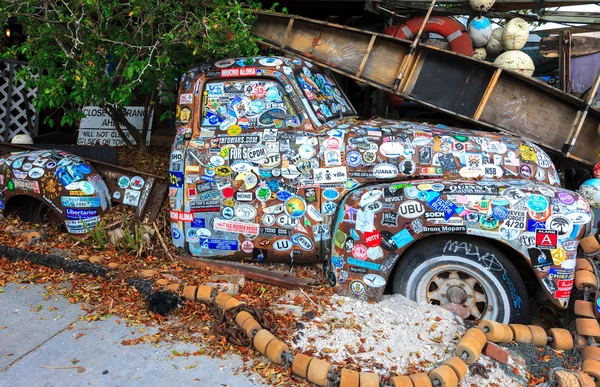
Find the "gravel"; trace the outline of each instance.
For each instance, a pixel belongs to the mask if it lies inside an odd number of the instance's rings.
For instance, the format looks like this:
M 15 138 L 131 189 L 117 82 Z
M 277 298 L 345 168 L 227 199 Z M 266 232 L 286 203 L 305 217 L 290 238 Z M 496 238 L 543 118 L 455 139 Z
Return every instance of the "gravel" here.
M 448 358 L 454 355 L 454 349 L 458 340 L 466 330 L 454 317 L 451 312 L 437 306 L 426 304 L 418 304 L 400 295 L 384 295 L 379 303 L 369 303 L 334 295 L 331 300 L 333 306 L 327 309 L 320 317 L 308 322 L 295 341 L 294 348 L 300 351 L 313 350 L 316 357 L 327 358 L 336 365 L 358 365 L 362 371 L 374 372 L 385 378 L 392 376 L 431 370 Z M 477 375 L 467 375 L 460 386 L 484 386 L 488 385 L 509 386 L 517 386 L 526 384 L 526 380 L 521 376 L 516 376 L 514 369 L 521 375 L 525 375 L 522 364 L 518 364 L 511 358 L 507 367 L 482 355 L 479 362 L 489 369 L 489 380 Z

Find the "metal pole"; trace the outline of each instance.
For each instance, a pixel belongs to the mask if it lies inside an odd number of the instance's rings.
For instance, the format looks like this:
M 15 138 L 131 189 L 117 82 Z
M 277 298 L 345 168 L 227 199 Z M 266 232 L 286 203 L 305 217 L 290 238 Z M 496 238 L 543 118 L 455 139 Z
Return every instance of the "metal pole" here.
M 424 18 L 419 30 L 412 43 L 409 51 L 407 55 L 404 59 L 402 63 L 401 67 L 395 80 L 393 85 L 392 90 L 397 91 L 400 85 L 400 83 L 404 76 L 404 74 L 412 57 L 413 56 L 425 26 L 428 20 L 435 5 L 437 0 L 432 0 L 432 1 Z

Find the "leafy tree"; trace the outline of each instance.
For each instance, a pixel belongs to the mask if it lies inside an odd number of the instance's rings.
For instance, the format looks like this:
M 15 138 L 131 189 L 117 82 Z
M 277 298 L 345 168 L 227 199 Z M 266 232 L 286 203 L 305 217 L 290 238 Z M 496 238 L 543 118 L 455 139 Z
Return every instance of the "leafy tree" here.
M 80 109 L 85 105 L 99 105 L 112 118 L 119 133 L 128 147 L 134 147 L 127 138 L 124 132 L 129 132 L 140 150 L 144 150 L 149 118 L 145 119 L 141 133 L 126 120 L 124 107 L 139 99 L 143 101 L 145 117 L 149 117 L 158 101 L 166 104 L 174 101 L 176 82 L 183 72 L 203 61 L 241 55 L 255 55 L 258 49 L 249 31 L 254 18 L 250 11 L 260 6 L 250 0 L 243 3 L 234 0 L 91 0 L 7 0 L 0 9 L 0 21 L 15 15 L 23 25 L 28 38 L 22 45 L 0 48 L 0 57 L 9 58 L 24 57 L 36 71 L 23 71 L 19 75 L 38 88 L 37 109 L 64 109 L 60 125 L 71 124 L 83 116 Z M 161 115 L 161 120 L 175 113 L 169 112 Z M 46 118 L 49 124 L 54 125 L 53 118 Z

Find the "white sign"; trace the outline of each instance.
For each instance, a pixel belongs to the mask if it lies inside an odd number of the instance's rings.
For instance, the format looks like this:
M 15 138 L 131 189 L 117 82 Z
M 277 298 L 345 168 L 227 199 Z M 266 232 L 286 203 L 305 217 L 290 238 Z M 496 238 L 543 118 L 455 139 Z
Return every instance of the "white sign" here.
M 126 145 L 124 141 L 116 130 L 113 120 L 100 107 L 94 106 L 86 106 L 82 109 L 85 116 L 80 122 L 77 145 L 95 145 L 122 146 Z M 126 106 L 125 113 L 129 122 L 137 129 L 141 132 L 143 127 L 144 109 L 142 106 Z M 150 140 L 153 117 L 150 116 L 148 132 L 146 138 L 146 144 L 149 145 Z M 131 142 L 135 145 L 135 141 L 124 126 L 122 124 L 121 128 Z

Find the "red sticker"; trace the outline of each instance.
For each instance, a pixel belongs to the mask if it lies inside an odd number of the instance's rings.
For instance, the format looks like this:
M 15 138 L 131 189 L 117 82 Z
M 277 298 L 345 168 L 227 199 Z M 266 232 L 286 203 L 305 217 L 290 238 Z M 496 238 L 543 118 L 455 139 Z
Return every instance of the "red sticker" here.
M 571 288 L 570 287 L 564 289 L 560 288 L 554 293 L 554 297 L 559 299 L 564 298 L 566 298 L 570 297 L 571 292 Z
M 257 74 L 257 68 L 255 67 L 242 67 L 240 68 L 227 68 L 221 69 L 221 77 L 224 78 L 230 77 L 247 76 L 256 76 Z
M 232 188 L 231 187 L 227 187 L 222 190 L 223 195 L 225 198 L 229 198 L 233 197 L 234 192 Z
M 379 232 L 378 231 L 374 231 L 372 232 L 364 232 L 364 238 L 365 244 L 369 247 L 375 247 L 380 245 L 381 243 L 381 236 Z
M 170 218 L 172 221 L 176 221 L 191 222 L 194 220 L 193 216 L 194 215 L 190 212 L 170 211 Z
M 557 282 L 557 286 L 560 288 L 572 288 L 574 281 L 575 280 L 560 280 Z
M 548 248 L 555 249 L 557 246 L 558 232 L 555 230 L 548 230 L 538 229 L 536 232 L 536 248 Z
M 353 248 L 352 251 L 352 255 L 357 259 L 361 260 L 365 260 L 367 257 L 367 249 L 365 245 L 360 244 L 356 244 Z
M 245 240 L 241 245 L 242 251 L 244 251 L 246 253 L 252 253 L 254 246 L 252 242 L 247 240 Z

